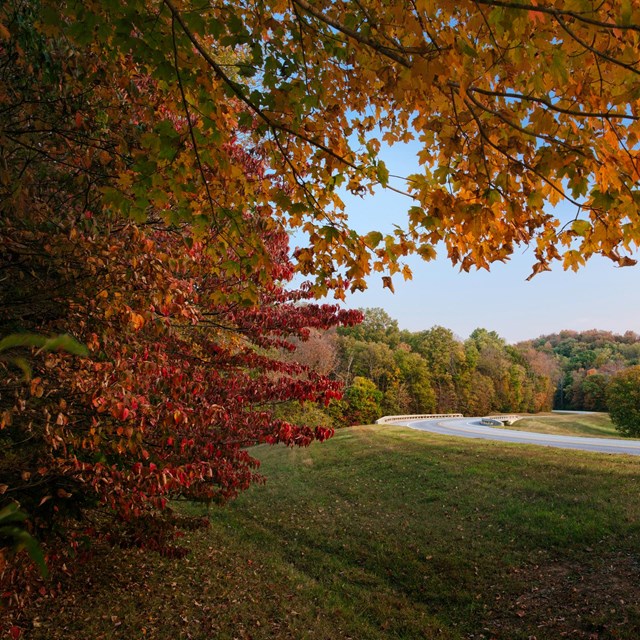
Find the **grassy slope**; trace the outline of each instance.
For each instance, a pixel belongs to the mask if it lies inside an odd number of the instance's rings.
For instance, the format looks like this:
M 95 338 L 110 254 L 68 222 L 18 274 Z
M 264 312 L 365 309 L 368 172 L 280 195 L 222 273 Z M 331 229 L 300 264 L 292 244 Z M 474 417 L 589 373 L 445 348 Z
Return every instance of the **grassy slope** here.
M 212 528 L 187 534 L 192 553 L 186 562 L 114 549 L 67 580 L 68 595 L 45 603 L 30 613 L 37 626 L 28 637 L 76 639 L 103 638 L 306 638 L 321 639 L 354 638 L 505 638 L 635 638 L 640 637 L 640 504 L 637 490 L 640 471 L 637 458 L 445 438 L 397 427 L 363 427 L 340 431 L 332 441 L 301 450 L 263 447 L 257 451 L 270 482 L 253 489 L 227 508 L 212 510 Z
M 624 436 L 616 430 L 607 413 L 577 414 L 547 413 L 523 418 L 507 428 L 549 434 L 610 438 L 624 438 Z

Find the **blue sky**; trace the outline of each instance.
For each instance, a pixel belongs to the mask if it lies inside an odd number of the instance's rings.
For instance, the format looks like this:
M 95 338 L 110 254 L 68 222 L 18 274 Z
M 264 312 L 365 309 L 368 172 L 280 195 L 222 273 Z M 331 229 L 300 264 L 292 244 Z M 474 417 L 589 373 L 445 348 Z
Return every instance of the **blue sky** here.
M 394 277 L 395 294 L 383 288 L 379 274 L 370 277 L 368 291 L 354 293 L 347 297 L 347 307 L 382 307 L 398 322 L 401 328 L 416 331 L 439 325 L 445 326 L 464 339 L 478 326 L 494 330 L 511 343 L 566 329 L 580 330 L 602 329 L 620 333 L 630 330 L 640 333 L 640 266 L 617 268 L 607 259 L 595 257 L 576 273 L 564 271 L 559 263 L 549 272 L 542 273 L 527 282 L 534 259 L 531 251 L 524 248 L 516 252 L 509 263 L 496 263 L 490 271 L 459 272 L 443 255 L 428 264 L 416 256 L 407 260 L 414 273 L 413 280 L 405 282 L 400 275 Z M 358 231 L 365 232 L 374 229 L 388 232 L 394 223 L 403 225 L 411 201 L 386 189 L 368 198 L 344 197 L 351 223 Z M 384 160 L 392 174 L 407 175 L 416 171 L 414 149 L 409 146 L 386 151 Z
M 427 264 L 415 258 L 408 261 L 414 273 L 413 281 L 394 278 L 395 294 L 382 288 L 379 276 L 372 277 L 368 291 L 351 294 L 347 298 L 347 307 L 382 307 L 405 329 L 416 331 L 439 325 L 445 326 L 462 338 L 466 338 L 474 328 L 483 327 L 496 332 L 511 343 L 566 329 L 578 330 L 603 329 L 619 333 L 631 330 L 640 333 L 640 292 L 638 267 L 616 268 L 606 259 L 594 258 L 577 273 L 563 271 L 559 265 L 527 282 L 532 261 L 526 253 L 515 257 L 509 263 L 495 265 L 491 271 L 461 273 L 442 257 Z

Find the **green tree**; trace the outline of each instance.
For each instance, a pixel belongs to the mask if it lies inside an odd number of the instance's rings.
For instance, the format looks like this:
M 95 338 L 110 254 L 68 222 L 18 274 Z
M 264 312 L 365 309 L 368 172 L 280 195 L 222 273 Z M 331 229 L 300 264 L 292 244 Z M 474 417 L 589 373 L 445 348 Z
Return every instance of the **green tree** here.
M 556 408 L 596 410 L 605 410 L 606 401 L 603 395 L 606 380 L 618 372 L 639 363 L 640 345 L 640 337 L 629 330 L 623 335 L 617 335 L 607 331 L 592 330 L 583 332 L 565 331 L 545 336 L 517 346 L 538 373 L 544 373 L 557 382 L 557 391 L 554 404 Z
M 345 402 L 347 406 L 345 410 L 344 417 L 348 424 L 371 424 L 381 416 L 381 403 L 383 399 L 383 394 L 372 381 L 362 377 L 354 377 L 352 385 L 344 392 Z
M 432 385 L 436 395 L 436 407 L 438 412 L 448 412 L 461 410 L 461 403 L 459 385 L 461 381 L 467 382 L 465 373 L 467 369 L 466 354 L 462 344 L 449 329 L 440 326 L 436 326 L 428 330 L 416 333 L 411 339 L 411 343 L 415 351 L 422 355 L 426 361 L 432 381 Z
M 397 321 L 389 316 L 387 312 L 381 308 L 368 308 L 359 310 L 364 314 L 364 321 L 357 326 L 340 328 L 338 333 L 345 336 L 350 336 L 360 341 L 369 342 L 379 342 L 387 344 L 393 347 L 397 345 L 399 341 L 400 334 Z
M 586 375 L 582 383 L 582 393 L 584 410 L 604 412 L 608 410 L 606 395 L 609 380 L 608 376 L 597 373 Z
M 407 384 L 401 380 L 395 380 L 392 384 L 388 386 L 383 395 L 380 407 L 382 413 L 386 415 L 399 415 L 413 413 L 412 408 L 412 400 L 409 389 Z
M 356 340 L 350 336 L 342 336 L 340 343 L 342 377 L 348 385 L 356 376 L 368 378 L 373 381 L 380 390 L 384 392 L 398 378 L 398 374 L 393 351 L 386 343 L 380 342 Z
M 478 354 L 476 367 L 478 372 L 491 380 L 494 391 L 494 396 L 491 403 L 491 410 L 502 412 L 516 409 L 512 405 L 513 383 L 518 379 L 512 376 L 510 359 L 507 354 L 505 341 L 494 331 L 478 328 L 472 332 L 469 338 L 469 342 L 475 345 Z
M 411 351 L 409 346 L 401 343 L 394 353 L 395 361 L 399 371 L 401 379 L 407 388 L 410 399 L 410 403 L 406 410 L 407 413 L 433 413 L 436 408 L 436 397 L 432 387 L 431 377 L 426 360 L 419 354 Z
M 472 372 L 470 382 L 467 403 L 467 411 L 472 415 L 484 416 L 488 414 L 494 410 L 495 394 L 495 389 L 492 379 L 476 370 Z
M 627 435 L 636 436 L 640 435 L 640 364 L 617 373 L 611 378 L 606 394 L 607 403 L 612 421 L 620 432 Z

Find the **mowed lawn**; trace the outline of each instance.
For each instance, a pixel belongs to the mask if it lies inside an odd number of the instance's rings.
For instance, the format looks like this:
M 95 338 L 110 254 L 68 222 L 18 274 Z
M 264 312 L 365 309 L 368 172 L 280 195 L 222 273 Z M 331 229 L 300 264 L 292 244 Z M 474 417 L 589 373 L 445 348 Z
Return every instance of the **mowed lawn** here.
M 617 431 L 608 414 L 603 412 L 599 413 L 546 413 L 523 417 L 523 418 L 507 428 L 548 434 L 606 438 L 626 438 L 626 436 Z
M 640 637 L 640 462 L 639 458 L 448 438 L 389 425 L 343 429 L 332 440 L 303 449 L 260 447 L 256 451 L 269 482 L 252 489 L 231 505 L 210 510 L 211 527 L 187 533 L 181 542 L 192 549 L 187 559 L 176 560 L 134 550 L 97 550 L 93 560 L 63 582 L 67 594 L 45 601 L 30 611 L 28 638 L 88 639 L 92 638 L 303 639 L 461 638 L 542 639 L 577 638 L 595 640 Z M 203 512 L 187 504 L 181 509 L 198 515 Z

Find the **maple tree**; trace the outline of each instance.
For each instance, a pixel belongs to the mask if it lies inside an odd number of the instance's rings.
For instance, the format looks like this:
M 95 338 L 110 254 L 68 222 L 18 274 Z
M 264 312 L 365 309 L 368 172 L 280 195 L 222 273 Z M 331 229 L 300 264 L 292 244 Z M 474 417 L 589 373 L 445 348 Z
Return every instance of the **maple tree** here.
M 409 272 L 397 260 L 413 250 L 429 260 L 442 242 L 451 260 L 465 269 L 507 259 L 518 244 L 533 245 L 536 272 L 560 258 L 565 267 L 576 268 L 596 252 L 624 266 L 634 262 L 630 254 L 638 244 L 638 178 L 640 9 L 627 0 L 510 2 L 506 0 L 393 2 L 384 5 L 368 0 L 338 3 L 306 0 L 201 4 L 185 0 L 74 3 L 38 2 L 37 29 L 65 41 L 90 59 L 97 69 L 81 80 L 96 92 L 115 95 L 119 101 L 139 100 L 144 90 L 130 65 L 149 74 L 154 82 L 154 99 L 142 110 L 133 153 L 128 139 L 120 138 L 118 152 L 104 159 L 117 180 L 105 193 L 108 204 L 144 220 L 150 203 L 170 208 L 174 218 L 189 219 L 202 215 L 234 223 L 227 233 L 239 247 L 246 236 L 257 247 L 261 239 L 238 215 L 248 201 L 269 209 L 269 214 L 307 232 L 310 244 L 297 252 L 298 270 L 316 276 L 318 292 L 343 288 L 345 274 L 352 288 L 361 288 L 370 271 Z M 361 236 L 350 231 L 340 193 L 369 193 L 377 186 L 397 189 L 409 195 L 407 222 L 387 237 L 377 231 Z M 415 140 L 420 171 L 399 180 L 391 176 L 381 157 L 381 146 Z M 248 148 L 263 147 L 269 169 L 261 180 L 250 179 L 225 147 L 240 129 Z M 179 136 L 169 122 L 173 113 L 185 114 L 190 127 Z M 544 204 L 568 203 L 574 211 L 561 219 Z M 2 23 L 12 24 L 7 9 Z

